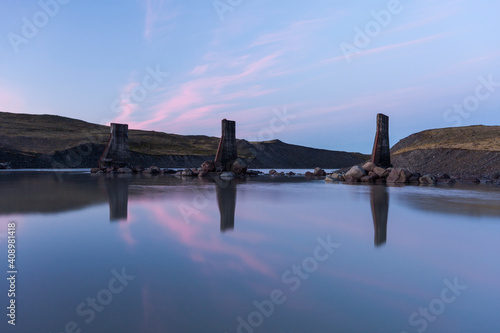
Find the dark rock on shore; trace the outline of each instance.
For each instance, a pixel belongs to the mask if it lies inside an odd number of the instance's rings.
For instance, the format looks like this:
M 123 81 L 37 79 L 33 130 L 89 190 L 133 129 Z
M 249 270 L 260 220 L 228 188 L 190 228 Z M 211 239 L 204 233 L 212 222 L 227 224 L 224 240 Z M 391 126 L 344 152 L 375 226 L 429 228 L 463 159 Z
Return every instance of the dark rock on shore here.
M 206 172 L 214 172 L 216 168 L 215 162 L 212 160 L 208 160 L 210 161 L 205 161 L 201 166 L 202 170 Z
M 413 173 L 406 169 L 396 168 L 386 168 L 374 167 L 367 163 L 363 166 L 352 166 L 347 172 L 343 171 L 338 171 L 326 177 L 326 181 L 344 181 L 348 183 L 375 183 L 380 184 L 384 183 L 391 184 L 440 185 L 454 185 L 455 183 L 472 184 L 500 184 L 500 177 L 497 172 L 490 175 L 476 176 L 467 176 L 453 177 L 446 173 L 435 175 L 430 174 L 422 175 L 419 173 Z M 368 173 L 364 170 L 365 166 L 368 170 L 373 167 L 373 171 L 369 171 Z
M 245 174 L 248 168 L 246 164 L 241 160 L 243 159 L 238 158 L 238 159 L 234 161 L 231 167 L 231 171 L 235 174 L 238 175 Z
M 323 177 L 327 175 L 325 171 L 322 169 L 318 167 L 314 170 L 313 176 L 318 177 Z
M 358 166 L 353 166 L 345 175 L 345 177 L 346 181 L 359 180 L 363 177 L 366 176 L 366 172 L 362 167 Z
M 11 169 L 9 161 L 8 163 L 0 163 L 0 169 Z
M 409 183 L 410 178 L 413 174 L 407 170 L 403 169 L 393 168 L 386 180 L 388 184 L 389 183 Z

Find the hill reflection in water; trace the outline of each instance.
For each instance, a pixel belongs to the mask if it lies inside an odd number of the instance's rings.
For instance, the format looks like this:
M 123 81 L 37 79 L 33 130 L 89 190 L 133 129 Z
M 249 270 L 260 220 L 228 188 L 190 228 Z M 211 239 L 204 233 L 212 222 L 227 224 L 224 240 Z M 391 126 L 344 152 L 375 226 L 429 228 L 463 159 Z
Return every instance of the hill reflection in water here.
M 180 178 L 169 176 L 91 175 L 87 173 L 25 172 L 0 172 L 0 214 L 17 214 L 50 213 L 78 210 L 90 206 L 109 203 L 109 221 L 126 221 L 128 217 L 128 204 L 129 200 L 152 196 L 157 197 L 162 196 L 166 199 L 176 191 L 168 191 L 167 188 L 203 187 L 205 191 L 215 191 L 220 214 L 220 232 L 234 229 L 237 191 L 237 187 L 246 183 L 277 184 L 290 182 L 294 183 L 307 182 L 300 178 L 258 178 L 247 181 L 238 180 L 224 181 L 217 179 Z M 494 195 L 498 196 L 498 189 L 492 187 L 478 185 L 476 186 L 448 187 L 407 187 L 398 194 L 398 201 L 414 209 L 440 213 L 470 216 L 500 216 L 500 204 Z M 374 243 L 378 247 L 386 242 L 390 192 L 385 185 L 371 185 L 369 189 L 370 203 L 374 228 Z
M 498 189 L 482 186 L 468 188 L 350 185 L 298 178 L 259 177 L 245 181 L 232 181 L 164 176 L 94 176 L 86 173 L 20 172 L 0 172 L 0 221 L 17 221 L 24 280 L 18 296 L 31 304 L 22 313 L 31 320 L 22 322 L 21 331 L 61 331 L 68 320 L 76 320 L 83 330 L 95 332 L 237 332 L 237 317 L 245 318 L 256 309 L 253 302 L 267 300 L 273 290 L 281 289 L 287 298 L 264 323 L 261 331 L 270 332 L 290 331 L 315 332 L 329 331 L 333 327 L 340 332 L 390 332 L 411 331 L 407 316 L 439 295 L 443 279 L 457 279 L 471 287 L 432 324 L 433 331 L 452 331 L 457 324 L 466 331 L 488 332 L 480 325 L 499 324 L 497 313 L 486 309 L 494 309 L 500 296 L 498 265 L 491 264 L 499 248 L 497 239 L 500 232 L 498 204 L 500 197 Z M 87 297 L 95 297 L 112 276 L 110 271 L 123 269 L 135 278 L 121 294 L 113 295 L 113 302 L 87 326 L 84 319 L 75 315 L 75 308 Z M 319 245 L 330 241 L 340 244 L 326 261 L 314 260 Z M 321 257 L 328 253 L 319 248 Z M 300 286 L 296 293 L 292 286 Z

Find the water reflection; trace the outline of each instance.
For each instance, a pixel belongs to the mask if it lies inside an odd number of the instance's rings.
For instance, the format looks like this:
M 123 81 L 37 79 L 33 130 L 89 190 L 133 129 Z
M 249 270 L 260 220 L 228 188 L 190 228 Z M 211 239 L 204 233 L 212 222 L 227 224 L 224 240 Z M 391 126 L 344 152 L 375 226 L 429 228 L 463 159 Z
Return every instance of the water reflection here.
M 374 242 L 375 246 L 380 246 L 386 243 L 387 229 L 388 214 L 389 206 L 389 195 L 386 186 L 382 186 L 374 185 L 370 187 L 370 196 L 371 208 L 374 226 Z
M 110 221 L 126 221 L 128 217 L 128 202 L 129 190 L 130 178 L 113 178 L 105 180 L 105 186 L 108 198 L 110 210 Z
M 122 221 L 128 219 L 128 200 L 152 195 L 164 197 L 173 195 L 178 192 L 165 191 L 166 187 L 180 189 L 185 187 L 190 189 L 185 191 L 188 202 L 192 200 L 187 193 L 193 193 L 191 188 L 208 186 L 211 192 L 214 186 L 220 214 L 220 230 L 224 231 L 234 229 L 235 220 L 236 190 L 239 180 L 224 181 L 217 179 L 182 179 L 175 177 L 154 177 L 132 176 L 122 177 L 115 175 L 111 177 L 107 175 L 97 176 L 80 172 L 60 174 L 52 172 L 0 172 L 0 214 L 12 214 L 53 213 L 71 211 L 105 203 L 109 203 L 109 220 L 114 221 Z M 498 196 L 498 188 L 485 186 L 461 187 L 457 185 L 453 188 L 408 186 L 398 188 L 395 200 L 416 210 L 424 210 L 449 215 L 480 217 L 500 217 L 500 208 Z M 370 200 L 375 232 L 375 245 L 383 245 L 386 241 L 386 234 L 389 200 L 388 187 L 373 185 L 370 189 Z M 290 178 L 269 179 L 263 178 L 245 182 L 267 185 L 271 182 L 275 184 L 286 183 L 295 184 L 306 180 Z
M 19 322 L 21 332 L 61 332 L 69 320 L 75 320 L 83 332 L 249 332 L 253 329 L 238 329 L 236 318 L 253 319 L 257 313 L 265 322 L 254 332 L 321 332 L 334 330 L 340 332 L 391 332 L 412 331 L 407 317 L 420 306 L 428 307 L 430 300 L 440 296 L 442 280 L 458 277 L 459 283 L 470 286 L 457 300 L 458 307 L 452 306 L 428 328 L 438 332 L 489 332 L 500 325 L 497 312 L 500 295 L 500 268 L 491 261 L 499 250 L 498 235 L 500 231 L 497 217 L 479 219 L 431 214 L 424 208 L 444 196 L 448 208 L 457 210 L 468 199 L 475 211 L 499 204 L 500 193 L 490 191 L 474 192 L 412 186 L 403 187 L 327 185 L 321 181 L 298 182 L 263 178 L 252 180 L 215 183 L 212 179 L 134 176 L 126 178 L 87 175 L 66 175 L 61 183 L 55 175 L 31 175 L 3 176 L 0 171 L 0 214 L 44 212 L 33 216 L 20 215 L 19 234 L 22 247 L 24 280 L 18 299 L 29 300 L 29 305 L 22 308 L 25 320 Z M 84 297 L 101 299 L 110 279 L 112 268 L 121 273 L 122 269 L 135 277 L 122 293 L 112 295 L 114 300 L 88 325 L 85 317 L 76 315 L 75 308 L 82 302 L 90 309 Z M 343 244 L 327 261 L 316 260 L 317 238 L 328 239 Z M 283 292 L 286 302 L 274 305 L 275 316 L 266 317 L 261 310 L 268 303 L 273 291 Z M 385 244 L 390 199 L 391 210 L 390 246 L 374 247 L 371 239 L 373 231 L 375 245 Z M 283 279 L 283 273 L 301 284 L 295 293 L 291 281 Z M 128 222 L 109 223 L 107 218 L 126 218 L 128 209 Z M 418 207 L 408 207 L 408 202 L 422 201 Z M 371 225 L 369 207 L 373 215 L 373 230 Z M 235 229 L 221 237 L 221 231 Z M 192 218 L 187 224 L 185 214 Z M 63 214 L 45 213 L 67 211 Z
M 224 181 L 216 182 L 216 192 L 218 205 L 220 213 L 220 228 L 221 232 L 234 229 L 235 214 L 236 200 L 236 182 L 233 180 L 229 181 Z

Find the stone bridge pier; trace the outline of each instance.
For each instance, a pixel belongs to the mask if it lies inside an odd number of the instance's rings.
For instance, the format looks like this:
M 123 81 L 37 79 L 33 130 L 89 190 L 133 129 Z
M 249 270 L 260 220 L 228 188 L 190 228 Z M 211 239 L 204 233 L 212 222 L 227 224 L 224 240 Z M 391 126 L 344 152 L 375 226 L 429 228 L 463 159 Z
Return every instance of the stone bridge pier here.
M 233 163 L 238 157 L 236 139 L 235 131 L 236 129 L 235 121 L 223 119 L 222 122 L 222 133 L 215 161 L 216 168 L 220 171 L 230 171 Z
M 125 164 L 129 161 L 131 157 L 129 147 L 128 128 L 128 124 L 124 124 L 110 123 L 110 139 L 99 161 L 99 167 L 107 167 L 113 165 Z
M 389 140 L 389 117 L 383 114 L 378 113 L 377 116 L 377 127 L 374 145 L 372 153 L 371 161 L 380 167 L 387 168 L 392 166 L 391 162 Z

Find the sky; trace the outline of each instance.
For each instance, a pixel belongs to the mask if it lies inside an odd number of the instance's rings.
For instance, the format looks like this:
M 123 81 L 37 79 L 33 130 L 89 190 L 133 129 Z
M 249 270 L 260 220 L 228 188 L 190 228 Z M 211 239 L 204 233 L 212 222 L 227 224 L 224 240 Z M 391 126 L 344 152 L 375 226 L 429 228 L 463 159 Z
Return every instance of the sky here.
M 224 118 L 236 121 L 238 138 L 254 141 L 278 139 L 288 143 L 325 149 L 371 153 L 375 132 L 376 113 L 384 113 L 390 117 L 390 145 L 411 134 L 427 129 L 472 125 L 500 125 L 500 2 L 495 0 L 397 0 L 347 1 L 342 0 L 276 1 L 252 0 L 87 0 L 0 1 L 0 111 L 36 114 L 54 114 L 102 124 L 127 123 L 130 128 L 181 134 L 220 135 L 220 121 Z

